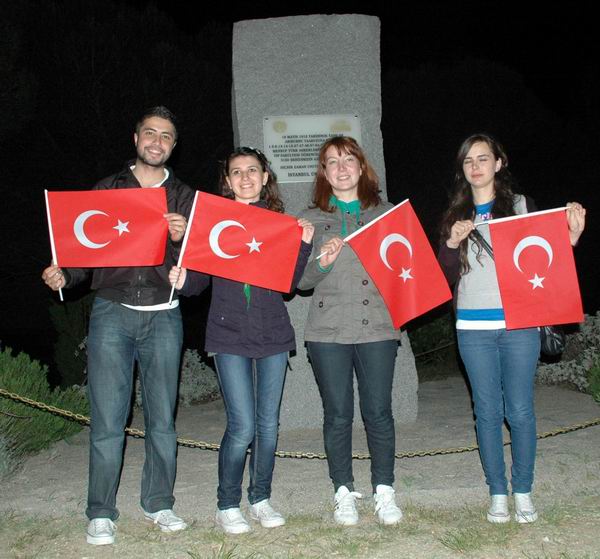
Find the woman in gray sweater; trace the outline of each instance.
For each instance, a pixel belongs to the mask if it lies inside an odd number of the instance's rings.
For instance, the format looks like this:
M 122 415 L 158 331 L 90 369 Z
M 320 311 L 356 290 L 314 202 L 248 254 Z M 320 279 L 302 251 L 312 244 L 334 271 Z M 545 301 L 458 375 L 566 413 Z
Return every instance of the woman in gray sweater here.
M 341 525 L 354 525 L 359 521 L 355 500 L 362 496 L 354 490 L 352 468 L 353 376 L 356 371 L 361 406 L 371 458 L 371 476 L 376 510 L 381 524 L 397 524 L 403 514 L 396 504 L 394 490 L 395 433 L 391 405 L 391 394 L 399 331 L 395 329 L 381 296 L 354 252 L 341 239 L 391 208 L 391 204 L 382 201 L 379 195 L 378 178 L 355 140 L 347 136 L 329 139 L 321 148 L 313 196 L 313 207 L 300 215 L 315 226 L 313 253 L 298 286 L 302 290 L 314 289 L 305 335 L 308 354 L 320 389 L 324 410 L 324 441 L 330 474 L 335 490 L 335 505 L 334 520 Z
M 485 243 L 472 234 L 477 223 L 496 218 L 525 213 L 536 210 L 530 199 L 513 193 L 506 153 L 500 144 L 488 134 L 476 134 L 466 139 L 459 148 L 456 161 L 455 192 L 442 224 L 442 240 L 439 259 L 450 283 L 457 283 L 456 293 L 457 335 L 459 351 L 467 372 L 472 391 L 480 456 L 491 498 L 487 519 L 493 523 L 504 523 L 510 520 L 508 505 L 508 484 L 505 469 L 502 429 L 505 418 L 510 427 L 512 460 L 511 484 L 515 502 L 515 520 L 520 523 L 534 522 L 538 515 L 531 497 L 536 450 L 536 422 L 534 408 L 534 380 L 540 349 L 540 335 L 537 328 L 507 330 L 493 259 L 484 250 Z M 571 244 L 575 245 L 585 225 L 585 210 L 579 203 L 569 203 L 567 213 Z M 485 242 L 490 245 L 489 227 L 481 225 L 478 229 Z

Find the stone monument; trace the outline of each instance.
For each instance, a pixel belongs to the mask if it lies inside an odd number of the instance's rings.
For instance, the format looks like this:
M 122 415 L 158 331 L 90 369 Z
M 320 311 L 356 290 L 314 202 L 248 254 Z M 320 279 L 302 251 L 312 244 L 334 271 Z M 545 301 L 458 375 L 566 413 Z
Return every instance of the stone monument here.
M 232 106 L 235 145 L 253 146 L 263 150 L 263 118 L 268 115 L 310 115 L 355 114 L 360 120 L 362 146 L 379 176 L 382 195 L 386 199 L 386 181 L 381 130 L 381 95 L 379 47 L 380 23 L 377 17 L 358 15 L 312 15 L 269 19 L 240 21 L 233 25 L 233 83 Z M 303 334 L 310 298 L 296 295 L 287 305 L 296 332 L 297 352 L 290 360 L 282 404 L 280 426 L 282 430 L 321 426 L 323 414 L 320 396 L 303 344 Z M 393 411 L 396 422 L 411 422 L 416 419 L 418 380 L 413 355 L 407 335 L 403 333 L 396 365 L 393 393 Z M 312 182 L 279 183 L 287 213 L 296 215 L 309 205 Z M 361 422 L 355 385 L 355 421 Z

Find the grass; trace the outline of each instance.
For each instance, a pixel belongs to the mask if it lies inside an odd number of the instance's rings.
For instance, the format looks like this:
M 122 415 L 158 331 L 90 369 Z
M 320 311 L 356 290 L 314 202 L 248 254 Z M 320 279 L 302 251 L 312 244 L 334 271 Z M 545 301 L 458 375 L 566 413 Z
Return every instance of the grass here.
M 84 542 L 85 519 L 75 515 L 56 517 L 26 516 L 8 510 L 0 515 L 0 538 L 7 557 L 18 559 L 31 557 L 56 558 L 86 557 L 90 559 L 108 557 L 130 558 L 215 559 L 266 559 L 365 558 L 430 557 L 440 558 L 463 557 L 539 559 L 561 559 L 598 558 L 597 528 L 600 515 L 598 498 L 587 497 L 580 502 L 559 502 L 541 508 L 540 520 L 536 524 L 524 526 L 512 522 L 502 525 L 491 525 L 485 519 L 485 507 L 432 508 L 409 504 L 404 507 L 405 516 L 400 526 L 384 527 L 377 524 L 369 507 L 361 507 L 361 523 L 355 527 L 342 528 L 334 524 L 328 516 L 312 515 L 290 516 L 285 527 L 271 530 L 256 527 L 251 533 L 240 536 L 229 536 L 213 528 L 209 522 L 193 522 L 186 531 L 174 534 L 164 534 L 155 527 L 136 518 L 121 518 L 118 522 L 117 541 L 114 546 L 91 547 Z
M 544 509 L 543 520 L 547 524 L 555 526 L 560 526 L 568 517 L 569 513 L 567 509 L 559 504 L 556 504 L 551 506 Z
M 593 555 L 588 554 L 580 555 L 574 555 L 568 552 L 562 552 L 557 555 L 551 554 L 547 552 L 543 552 L 542 554 L 536 554 L 524 553 L 523 555 L 524 559 L 595 559 L 599 558 L 597 554 Z
M 462 553 L 473 551 L 481 549 L 486 542 L 483 539 L 481 530 L 475 527 L 468 527 L 449 530 L 440 537 L 438 539 L 439 542 L 450 550 Z
M 247 555 L 240 555 L 238 552 L 238 545 L 229 545 L 224 543 L 217 549 L 211 550 L 210 555 L 204 555 L 202 551 L 197 552 L 191 551 L 187 551 L 188 556 L 192 559 L 205 559 L 208 557 L 211 559 L 240 559 L 243 557 L 246 559 L 258 559 L 260 556 L 254 553 Z

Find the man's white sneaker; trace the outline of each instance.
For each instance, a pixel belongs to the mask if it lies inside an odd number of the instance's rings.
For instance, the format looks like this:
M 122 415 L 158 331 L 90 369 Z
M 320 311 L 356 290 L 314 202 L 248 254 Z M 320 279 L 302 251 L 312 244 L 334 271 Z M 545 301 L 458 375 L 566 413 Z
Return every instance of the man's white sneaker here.
M 359 517 L 355 500 L 363 497 L 359 492 L 350 492 L 346 486 L 340 486 L 335 495 L 334 500 L 335 504 L 334 517 L 335 522 L 341 525 L 349 526 L 357 524 Z
M 94 518 L 89 522 L 87 530 L 87 543 L 93 545 L 104 545 L 113 544 L 115 540 L 115 536 L 116 526 L 110 518 Z
M 278 512 L 273 509 L 268 499 L 264 499 L 250 506 L 250 515 L 253 520 L 259 521 L 262 527 L 267 528 L 272 528 L 281 526 L 285 524 L 285 518 Z
M 184 520 L 175 515 L 172 509 L 165 509 L 152 513 L 144 511 L 145 518 L 157 524 L 162 532 L 173 532 L 185 529 L 187 525 Z
M 222 510 L 218 509 L 215 518 L 216 524 L 222 528 L 224 532 L 231 534 L 240 534 L 250 532 L 251 528 L 249 524 L 242 514 L 240 508 L 238 507 Z
M 510 518 L 508 507 L 508 496 L 501 494 L 491 495 L 491 503 L 487 513 L 487 520 L 491 523 L 504 523 L 509 522 Z
M 380 484 L 376 486 L 376 491 L 373 496 L 375 503 L 375 512 L 377 513 L 379 522 L 385 525 L 393 525 L 399 523 L 401 520 L 403 515 L 401 510 L 397 505 L 395 501 L 395 490 L 390 486 Z
M 515 520 L 519 523 L 530 523 L 535 522 L 538 518 L 538 514 L 531 498 L 531 493 L 514 493 L 515 507 Z

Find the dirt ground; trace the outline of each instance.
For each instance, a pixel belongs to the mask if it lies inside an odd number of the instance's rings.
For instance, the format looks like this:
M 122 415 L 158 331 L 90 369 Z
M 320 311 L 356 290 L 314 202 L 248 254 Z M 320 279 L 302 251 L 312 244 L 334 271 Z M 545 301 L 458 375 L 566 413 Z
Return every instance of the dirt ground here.
M 534 494 L 540 512 L 539 541 L 534 554 L 519 554 L 514 557 L 554 557 L 553 543 L 568 540 L 572 555 L 555 555 L 562 557 L 598 557 L 597 522 L 549 522 L 560 505 L 570 512 L 579 507 L 589 512 L 585 519 L 596 518 L 600 508 L 600 427 L 596 426 L 539 441 Z M 116 553 L 117 545 L 111 546 L 115 555 L 83 544 L 86 522 L 84 515 L 87 480 L 87 428 L 75 437 L 29 459 L 22 470 L 0 485 L 0 514 L 17 518 L 41 517 L 66 519 L 76 527 L 69 537 L 78 544 L 69 551 L 69 545 L 58 554 L 40 552 L 37 557 L 135 557 L 139 555 Z M 477 451 L 396 460 L 396 492 L 410 522 L 411 511 L 442 510 L 458 516 L 470 509 L 485 511 L 487 492 Z M 445 379 L 421 383 L 419 389 L 419 414 L 415 424 L 397 425 L 397 452 L 469 446 L 476 443 L 469 393 L 462 377 L 452 376 Z M 326 525 L 331 524 L 332 492 L 325 460 L 279 458 L 276 463 L 272 502 L 285 515 L 317 518 Z M 202 531 L 212 530 L 216 499 L 217 452 L 179 447 L 175 511 Z M 538 433 L 600 417 L 600 407 L 588 396 L 565 388 L 539 386 L 536 390 Z M 129 438 L 118 499 L 122 525 L 142 523 L 139 505 L 139 487 L 144 454 L 143 440 Z M 219 443 L 224 427 L 224 412 L 221 400 L 207 404 L 180 409 L 176 425 L 180 437 Z M 283 425 L 278 448 L 289 451 L 323 452 L 321 430 L 286 430 Z M 355 487 L 366 496 L 361 506 L 367 525 L 372 525 L 369 460 L 354 461 Z M 354 431 L 354 452 L 368 452 L 363 432 Z M 425 546 L 402 556 L 422 557 L 455 555 L 437 555 Z M 506 557 L 506 549 L 486 552 L 481 557 Z M 396 556 L 383 545 L 374 556 L 391 557 Z M 3 555 L 0 541 L 0 556 L 25 557 L 6 549 Z M 132 426 L 143 428 L 138 414 Z M 510 464 L 510 447 L 506 448 L 506 459 Z M 128 534 L 120 531 L 118 537 L 126 540 Z

